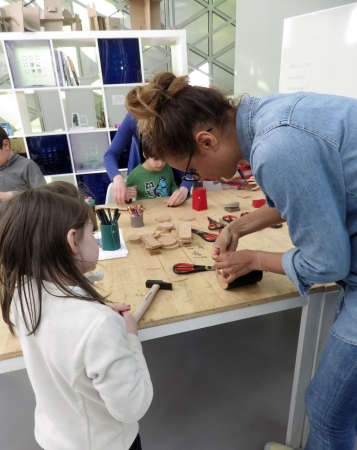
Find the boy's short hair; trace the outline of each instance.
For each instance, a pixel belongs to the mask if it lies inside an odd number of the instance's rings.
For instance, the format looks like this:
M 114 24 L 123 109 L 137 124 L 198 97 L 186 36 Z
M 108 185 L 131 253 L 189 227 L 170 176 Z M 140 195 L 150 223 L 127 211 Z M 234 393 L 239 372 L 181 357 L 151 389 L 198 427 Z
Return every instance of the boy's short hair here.
M 3 142 L 4 140 L 8 140 L 10 141 L 9 137 L 7 133 L 4 128 L 0 126 L 0 149 L 4 148 L 3 147 Z

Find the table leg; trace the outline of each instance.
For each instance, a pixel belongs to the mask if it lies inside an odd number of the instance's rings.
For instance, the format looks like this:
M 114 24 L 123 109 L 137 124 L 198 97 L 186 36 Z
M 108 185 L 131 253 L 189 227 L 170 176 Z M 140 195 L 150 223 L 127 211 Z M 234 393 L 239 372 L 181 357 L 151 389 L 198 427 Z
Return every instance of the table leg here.
M 286 444 L 295 449 L 303 448 L 306 442 L 308 431 L 308 426 L 305 411 L 305 392 L 315 372 L 323 350 L 329 335 L 329 329 L 333 322 L 338 291 L 334 291 L 327 293 L 319 293 L 308 296 L 307 303 L 302 309 L 302 313 L 299 336 L 295 368 L 287 432 Z

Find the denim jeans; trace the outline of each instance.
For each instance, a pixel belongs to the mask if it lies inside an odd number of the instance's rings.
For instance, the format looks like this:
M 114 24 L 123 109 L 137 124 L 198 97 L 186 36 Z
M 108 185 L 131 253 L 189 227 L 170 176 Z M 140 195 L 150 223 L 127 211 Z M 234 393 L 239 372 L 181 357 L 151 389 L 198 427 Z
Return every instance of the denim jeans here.
M 305 450 L 354 450 L 356 441 L 357 411 L 357 346 L 347 343 L 333 335 L 330 336 L 317 371 L 306 392 L 306 409 L 310 424 L 310 432 Z

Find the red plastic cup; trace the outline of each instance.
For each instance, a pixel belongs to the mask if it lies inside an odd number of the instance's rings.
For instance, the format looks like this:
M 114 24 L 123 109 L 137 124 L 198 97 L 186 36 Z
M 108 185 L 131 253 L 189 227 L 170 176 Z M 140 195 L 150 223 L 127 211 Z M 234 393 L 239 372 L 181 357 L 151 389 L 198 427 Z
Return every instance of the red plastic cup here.
M 206 188 L 202 187 L 197 187 L 199 188 L 193 188 L 192 195 L 192 208 L 198 211 L 204 210 L 208 209 Z
M 252 201 L 252 206 L 255 208 L 259 208 L 266 204 L 266 200 L 264 199 L 257 199 Z

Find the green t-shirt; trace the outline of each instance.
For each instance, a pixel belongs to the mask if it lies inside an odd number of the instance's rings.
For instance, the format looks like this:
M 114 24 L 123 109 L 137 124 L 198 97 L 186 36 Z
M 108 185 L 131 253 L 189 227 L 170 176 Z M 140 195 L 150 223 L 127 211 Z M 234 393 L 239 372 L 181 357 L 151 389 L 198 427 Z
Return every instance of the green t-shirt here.
M 167 163 L 162 170 L 158 172 L 154 171 L 154 172 L 149 171 L 140 165 L 133 169 L 128 176 L 126 182 L 126 186 L 129 187 L 137 186 L 137 200 L 150 199 L 158 197 L 168 197 L 175 191 L 178 189 L 174 179 L 172 168 Z

